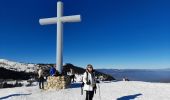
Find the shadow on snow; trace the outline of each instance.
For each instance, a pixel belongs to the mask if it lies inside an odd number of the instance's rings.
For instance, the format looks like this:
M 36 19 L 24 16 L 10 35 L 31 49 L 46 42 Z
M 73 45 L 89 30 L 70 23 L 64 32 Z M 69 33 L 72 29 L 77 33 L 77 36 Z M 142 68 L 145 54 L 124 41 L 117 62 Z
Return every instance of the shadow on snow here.
M 141 95 L 143 94 L 136 94 L 134 95 L 130 95 L 121 97 L 116 100 L 131 100 L 136 98 Z
M 11 94 L 7 96 L 1 97 L 0 96 L 0 100 L 9 98 L 15 96 L 22 96 L 31 95 L 31 93 L 27 94 Z
M 80 88 L 81 87 L 81 83 L 72 83 L 71 85 L 70 83 L 70 88 Z

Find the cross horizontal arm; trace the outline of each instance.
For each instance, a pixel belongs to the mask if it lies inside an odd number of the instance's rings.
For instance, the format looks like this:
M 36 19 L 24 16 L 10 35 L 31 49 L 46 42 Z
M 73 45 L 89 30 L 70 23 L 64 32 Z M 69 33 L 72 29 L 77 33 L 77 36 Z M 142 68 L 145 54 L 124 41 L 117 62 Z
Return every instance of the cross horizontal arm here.
M 45 25 L 52 24 L 56 24 L 57 22 L 57 17 L 53 17 L 51 18 L 44 18 L 39 20 L 40 25 Z
M 80 22 L 81 20 L 81 16 L 79 15 L 74 15 L 70 16 L 64 16 L 60 18 L 62 22 Z
M 81 16 L 79 15 L 73 15 L 71 16 L 64 16 L 59 18 L 59 19 L 56 17 L 48 18 L 40 19 L 39 22 L 41 25 L 46 25 L 53 24 L 57 24 L 57 21 L 60 20 L 62 22 L 80 22 L 81 20 Z

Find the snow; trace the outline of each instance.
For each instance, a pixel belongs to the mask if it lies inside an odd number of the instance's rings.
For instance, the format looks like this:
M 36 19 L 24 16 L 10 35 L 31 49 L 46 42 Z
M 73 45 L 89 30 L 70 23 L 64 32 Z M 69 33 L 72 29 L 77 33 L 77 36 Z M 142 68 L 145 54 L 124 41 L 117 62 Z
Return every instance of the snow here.
M 97 85 L 98 87 L 97 92 L 94 96 L 94 100 L 164 100 L 170 100 L 170 94 L 169 96 L 170 90 L 170 84 L 166 83 L 154 83 L 133 81 L 125 82 L 121 81 L 119 82 L 104 82 Z M 68 89 L 59 90 L 57 91 L 53 90 L 49 90 L 47 91 L 38 89 L 38 86 L 26 87 L 21 87 L 4 89 L 0 89 L 0 99 L 9 100 L 85 100 L 85 91 L 83 96 L 82 94 L 81 96 L 81 90 L 78 84 L 80 83 L 75 83 Z M 100 98 L 99 94 L 99 90 L 100 90 L 101 98 L 101 99 Z
M 83 74 L 75 74 L 75 79 L 76 77 L 75 81 L 78 82 L 82 82 Z
M 4 59 L 0 59 L 0 67 L 2 67 L 10 70 L 19 71 L 31 72 L 35 72 L 37 69 L 36 70 L 37 66 L 36 64 L 30 64 L 22 63 L 11 61 Z

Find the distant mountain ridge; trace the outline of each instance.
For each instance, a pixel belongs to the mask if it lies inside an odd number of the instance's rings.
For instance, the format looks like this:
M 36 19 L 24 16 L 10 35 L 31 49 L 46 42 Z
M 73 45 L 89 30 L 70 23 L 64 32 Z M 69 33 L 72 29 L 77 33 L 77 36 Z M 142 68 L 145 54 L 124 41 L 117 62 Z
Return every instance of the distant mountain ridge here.
M 170 80 L 170 69 L 168 68 L 164 69 L 98 69 L 99 73 L 100 72 L 106 73 L 112 76 L 115 76 L 113 77 L 117 80 L 121 80 L 125 77 L 129 79 L 129 80 L 136 81 L 154 82 L 166 82 L 166 83 L 168 82 L 169 84 Z

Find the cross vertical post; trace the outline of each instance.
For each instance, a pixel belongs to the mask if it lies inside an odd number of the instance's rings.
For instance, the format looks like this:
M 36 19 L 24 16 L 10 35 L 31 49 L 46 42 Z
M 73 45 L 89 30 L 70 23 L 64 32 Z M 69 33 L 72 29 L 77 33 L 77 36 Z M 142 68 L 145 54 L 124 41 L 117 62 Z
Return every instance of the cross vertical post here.
M 58 73 L 62 73 L 63 59 L 63 24 L 60 18 L 63 16 L 63 3 L 61 2 L 57 2 L 57 19 L 58 17 L 57 22 L 57 33 L 56 37 L 57 35 L 56 39 L 57 37 L 56 45 L 57 49 L 56 50 L 56 61 L 57 65 L 56 63 L 57 67 L 56 65 L 58 71 L 60 72 Z

